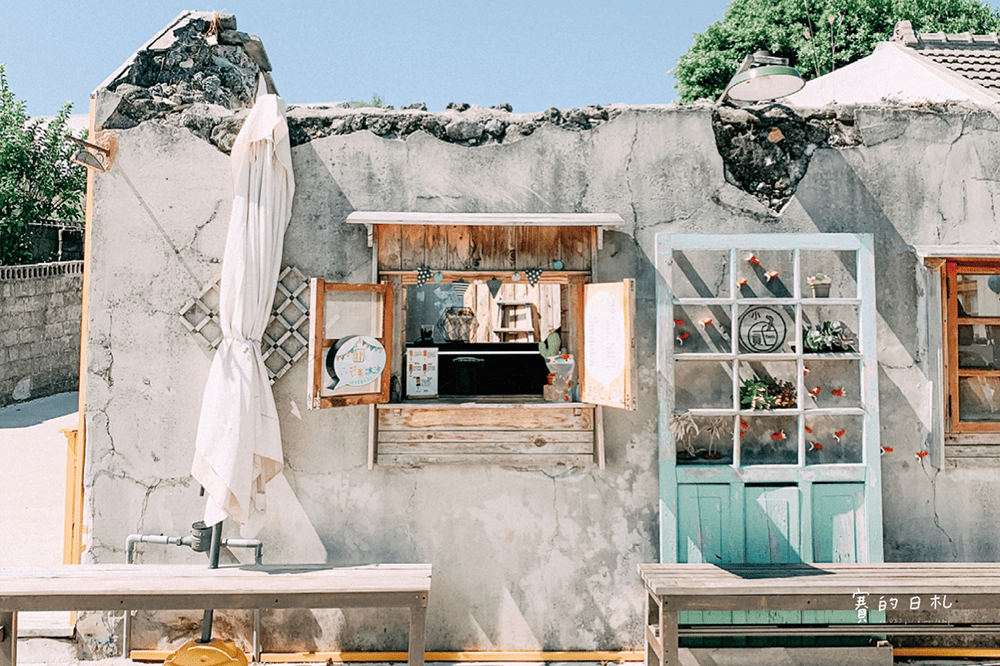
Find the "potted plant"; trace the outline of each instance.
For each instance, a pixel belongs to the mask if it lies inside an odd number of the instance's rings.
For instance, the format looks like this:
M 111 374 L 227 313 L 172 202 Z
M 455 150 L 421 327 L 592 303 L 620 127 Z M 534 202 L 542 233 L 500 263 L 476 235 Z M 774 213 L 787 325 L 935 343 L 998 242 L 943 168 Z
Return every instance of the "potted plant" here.
M 812 290 L 812 294 L 813 298 L 828 298 L 830 294 L 830 289 L 832 280 L 831 277 L 823 274 L 818 274 L 807 278 L 807 282 L 810 286 Z
M 716 440 L 721 438 L 727 433 L 727 425 L 730 421 L 726 416 L 718 416 L 707 426 L 707 430 L 709 437 L 709 445 L 707 451 L 699 451 L 699 455 L 708 460 L 718 460 L 723 457 L 721 453 L 716 450 L 715 445 Z
M 762 379 L 756 376 L 744 381 L 740 389 L 740 404 L 742 409 L 761 410 L 769 410 L 779 408 L 794 408 L 796 401 L 796 390 L 792 382 L 776 380 L 772 378 Z
M 678 460 L 690 461 L 696 459 L 697 456 L 692 442 L 693 438 L 698 435 L 700 430 L 693 417 L 688 411 L 683 413 L 675 414 L 671 417 L 670 430 L 677 446 L 677 456 Z
M 826 321 L 818 326 L 808 329 L 804 332 L 803 341 L 805 351 L 813 353 L 822 352 L 840 352 L 853 351 L 855 340 L 846 325 L 839 321 Z

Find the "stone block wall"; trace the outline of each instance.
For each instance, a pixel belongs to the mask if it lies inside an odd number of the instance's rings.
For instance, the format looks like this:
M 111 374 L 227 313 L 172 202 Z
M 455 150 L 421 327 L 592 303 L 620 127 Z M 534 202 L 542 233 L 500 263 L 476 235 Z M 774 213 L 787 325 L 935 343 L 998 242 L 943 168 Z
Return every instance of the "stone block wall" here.
M 79 381 L 80 322 L 82 307 L 82 287 L 83 261 L 73 261 L 25 266 L 0 267 L 0 406 L 77 389 Z

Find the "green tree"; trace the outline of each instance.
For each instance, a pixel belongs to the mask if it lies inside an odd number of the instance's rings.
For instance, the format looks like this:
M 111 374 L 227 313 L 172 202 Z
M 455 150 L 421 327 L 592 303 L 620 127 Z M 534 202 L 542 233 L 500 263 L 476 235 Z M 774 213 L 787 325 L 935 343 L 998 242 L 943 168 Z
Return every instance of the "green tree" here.
M 699 98 L 717 99 L 746 55 L 760 49 L 769 50 L 774 56 L 785 57 L 808 80 L 871 54 L 877 42 L 889 40 L 897 20 L 910 20 L 917 32 L 934 32 L 986 34 L 1000 31 L 1000 15 L 981 0 L 731 0 L 722 20 L 711 24 L 703 33 L 695 34 L 693 44 L 679 60 L 674 71 L 681 101 L 691 102 Z
M 81 219 L 86 179 L 85 168 L 74 164 L 69 159 L 77 148 L 65 138 L 69 131 L 66 124 L 72 104 L 67 103 L 55 118 L 47 122 L 41 119 L 32 120 L 27 115 L 25 102 L 17 100 L 8 85 L 4 66 L 0 63 L 0 265 L 30 264 L 34 259 L 28 237 L 28 224 L 48 218 L 61 219 Z

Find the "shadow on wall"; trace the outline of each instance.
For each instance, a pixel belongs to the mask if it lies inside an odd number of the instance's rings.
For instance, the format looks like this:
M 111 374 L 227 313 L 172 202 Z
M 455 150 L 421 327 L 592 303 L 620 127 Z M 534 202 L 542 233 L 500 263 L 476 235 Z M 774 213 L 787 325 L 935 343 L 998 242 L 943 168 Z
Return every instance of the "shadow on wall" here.
M 363 225 L 347 225 L 340 221 L 355 210 L 328 167 L 310 142 L 291 149 L 297 185 L 293 201 L 293 214 L 284 238 L 282 266 L 296 266 L 308 277 L 322 277 L 330 281 L 345 281 L 361 263 L 371 261 L 370 249 L 363 239 L 366 231 Z M 351 255 L 360 249 L 364 251 L 356 256 Z
M 913 333 L 918 329 L 916 319 L 917 288 L 915 274 L 915 258 L 908 243 L 904 240 L 852 167 L 839 150 L 820 150 L 813 157 L 808 176 L 795 196 L 820 233 L 871 233 L 874 238 L 874 252 L 877 269 L 875 277 L 877 312 L 892 331 L 911 359 L 916 358 L 918 341 Z M 884 349 L 886 341 L 882 340 L 879 345 Z

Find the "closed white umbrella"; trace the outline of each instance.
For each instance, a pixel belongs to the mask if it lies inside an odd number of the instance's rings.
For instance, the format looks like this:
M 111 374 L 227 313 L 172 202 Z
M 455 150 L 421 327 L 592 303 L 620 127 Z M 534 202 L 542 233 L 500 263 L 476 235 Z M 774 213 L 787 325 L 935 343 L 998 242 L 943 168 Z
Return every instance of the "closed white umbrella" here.
M 211 527 L 228 516 L 242 525 L 245 536 L 257 531 L 264 508 L 264 485 L 282 470 L 283 460 L 278 416 L 259 344 L 269 319 L 280 268 L 283 237 L 290 218 L 294 184 L 285 104 L 276 94 L 259 96 L 237 137 L 231 155 L 234 189 L 234 201 L 223 260 L 219 314 L 223 337 L 214 358 L 206 386 L 198 427 L 192 473 L 208 493 L 204 524 Z

